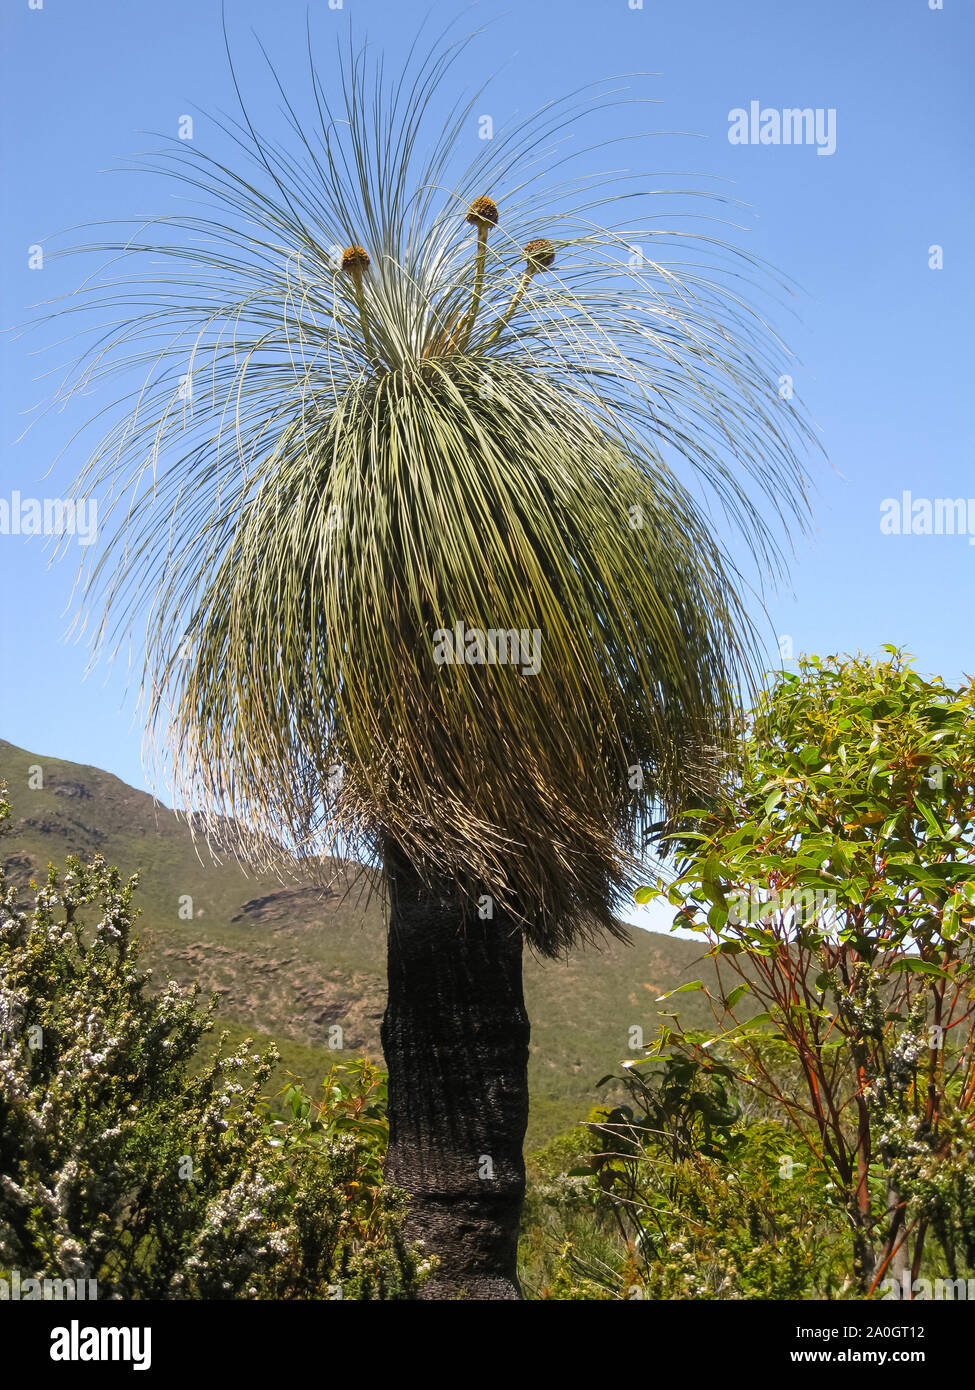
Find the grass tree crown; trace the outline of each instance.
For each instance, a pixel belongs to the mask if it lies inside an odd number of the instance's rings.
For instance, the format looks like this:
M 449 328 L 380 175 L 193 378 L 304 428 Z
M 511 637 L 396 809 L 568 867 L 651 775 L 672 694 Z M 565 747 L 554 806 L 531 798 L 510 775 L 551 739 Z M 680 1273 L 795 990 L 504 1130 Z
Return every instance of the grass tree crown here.
M 477 95 L 444 118 L 436 105 L 461 44 L 414 58 L 408 77 L 391 80 L 361 52 L 348 49 L 337 111 L 312 65 L 312 119 L 301 119 L 279 82 L 289 128 L 287 144 L 259 134 L 247 114 L 220 127 L 247 160 L 239 170 L 179 141 L 142 163 L 176 181 L 198 206 L 98 244 L 137 273 L 92 280 L 77 303 L 114 308 L 117 328 L 82 357 L 76 382 L 91 390 L 119 371 L 138 391 L 91 450 L 81 489 L 115 499 L 119 526 L 86 579 L 105 611 L 99 639 L 146 621 L 146 687 L 155 747 L 173 753 L 178 793 L 215 817 L 227 815 L 313 859 L 340 844 L 378 853 L 391 840 L 425 873 L 515 914 L 535 948 L 552 952 L 614 921 L 649 820 L 703 794 L 730 729 L 756 651 L 738 573 L 718 532 L 743 537 L 763 572 L 781 563 L 775 531 L 805 515 L 801 416 L 777 395 L 781 347 L 741 297 L 741 281 L 758 267 L 705 232 L 675 232 L 645 177 L 567 175 L 563 128 L 630 99 L 608 83 L 497 134 L 461 169 Z M 611 221 L 637 194 L 645 223 Z

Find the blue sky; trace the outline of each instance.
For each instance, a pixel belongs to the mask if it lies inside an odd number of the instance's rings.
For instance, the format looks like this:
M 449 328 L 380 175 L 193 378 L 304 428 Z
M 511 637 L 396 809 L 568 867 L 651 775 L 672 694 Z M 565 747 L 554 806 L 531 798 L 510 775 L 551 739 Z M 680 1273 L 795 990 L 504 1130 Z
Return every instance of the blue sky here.
M 971 55 L 975 46 L 975 14 L 970 0 L 873 0 L 739 0 L 521 0 L 512 5 L 437 4 L 443 22 L 462 14 L 461 29 L 493 21 L 456 73 L 459 87 L 496 74 L 482 107 L 499 123 L 596 78 L 622 72 L 652 72 L 650 126 L 704 137 L 660 136 L 653 170 L 690 171 L 730 181 L 729 190 L 749 206 L 736 215 L 739 242 L 774 264 L 802 287 L 791 316 L 776 319 L 799 361 L 790 369 L 830 458 L 815 464 L 815 535 L 799 543 L 788 584 L 770 602 L 774 634 L 790 638 L 793 651 L 876 651 L 884 641 L 907 645 L 923 668 L 954 678 L 975 668 L 971 653 L 975 550 L 967 535 L 883 535 L 880 506 L 886 498 L 975 498 L 971 431 L 973 220 Z M 28 269 L 29 249 L 70 224 L 161 209 L 150 178 L 107 172 L 125 157 L 157 144 L 147 132 L 174 134 L 181 114 L 233 108 L 217 0 L 175 6 L 171 0 L 2 1 L 2 182 L 7 194 L 0 232 L 0 322 L 5 328 L 29 318 L 31 305 L 72 287 L 72 261 Z M 35 752 L 98 765 L 141 787 L 141 731 L 124 669 L 99 668 L 85 679 L 86 647 L 65 642 L 78 549 L 52 567 L 43 539 L 1 534 L 0 735 Z M 226 1 L 229 29 L 253 105 L 274 100 L 256 66 L 249 29 L 256 27 L 288 83 L 305 80 L 304 25 L 309 9 L 325 74 L 349 18 L 396 62 L 427 6 L 395 0 Z M 38 375 L 66 358 L 64 351 L 33 356 L 31 339 L 5 336 L 0 344 L 3 462 L 0 498 L 64 496 L 83 458 L 71 449 L 52 467 L 78 419 L 70 412 L 46 416 L 17 444 L 30 410 L 51 386 Z M 729 112 L 760 107 L 835 111 L 836 152 L 820 155 L 815 145 L 731 144 Z

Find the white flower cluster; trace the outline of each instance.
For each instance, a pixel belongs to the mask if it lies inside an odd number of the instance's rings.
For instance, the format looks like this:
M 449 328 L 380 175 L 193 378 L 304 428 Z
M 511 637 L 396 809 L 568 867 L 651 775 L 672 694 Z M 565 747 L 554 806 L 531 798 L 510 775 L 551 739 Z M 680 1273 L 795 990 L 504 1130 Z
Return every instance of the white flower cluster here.
M 131 937 L 130 887 L 97 859 L 38 890 L 32 913 L 20 913 L 0 871 L 0 1134 L 5 1160 L 0 1182 L 0 1267 L 35 1270 L 39 1277 L 97 1278 L 106 1297 L 268 1297 L 300 1287 L 304 1297 L 346 1281 L 411 1278 L 366 1192 L 361 1214 L 349 1215 L 360 1173 L 356 1136 L 330 1140 L 296 1122 L 274 1127 L 260 1097 L 278 1057 L 248 1054 L 246 1042 L 231 1056 L 221 1053 L 200 1072 L 189 1064 L 211 1020 L 174 981 L 152 996 Z M 83 910 L 97 903 L 101 910 L 94 925 L 85 926 Z M 341 1274 L 332 1269 L 341 1247 Z

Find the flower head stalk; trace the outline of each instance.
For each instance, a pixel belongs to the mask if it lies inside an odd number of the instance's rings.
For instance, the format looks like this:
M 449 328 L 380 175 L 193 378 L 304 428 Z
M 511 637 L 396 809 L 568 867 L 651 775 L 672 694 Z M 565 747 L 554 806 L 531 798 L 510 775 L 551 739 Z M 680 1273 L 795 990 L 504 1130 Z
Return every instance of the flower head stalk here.
M 370 265 L 370 259 L 365 249 L 357 244 L 344 249 L 341 258 L 341 268 L 344 273 L 349 275 L 353 282 L 355 298 L 363 332 L 363 340 L 367 352 L 372 354 L 372 345 L 364 294 L 363 277 Z
M 534 275 L 550 268 L 554 264 L 555 252 L 553 244 L 548 239 L 540 238 L 531 241 L 524 246 L 524 254 L 526 265 L 517 288 L 505 313 L 498 321 L 488 340 L 493 342 L 512 318 Z
M 475 278 L 471 307 L 457 337 L 457 349 L 464 352 L 468 344 L 476 319 L 482 296 L 486 262 L 487 238 L 490 229 L 498 223 L 499 215 L 496 203 L 489 196 L 480 196 L 471 203 L 465 220 L 477 229 L 477 244 L 475 264 Z

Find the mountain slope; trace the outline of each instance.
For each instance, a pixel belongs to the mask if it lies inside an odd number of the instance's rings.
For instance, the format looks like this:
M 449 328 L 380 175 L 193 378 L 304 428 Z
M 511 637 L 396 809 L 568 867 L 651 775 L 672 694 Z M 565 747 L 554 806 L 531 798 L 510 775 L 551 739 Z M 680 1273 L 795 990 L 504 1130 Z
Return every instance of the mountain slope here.
M 0 739 L 0 779 L 5 780 L 12 805 L 11 832 L 0 845 L 5 866 L 18 886 L 43 878 L 49 861 L 62 868 L 67 854 L 101 855 L 128 874 L 140 870 L 138 930 L 156 981 L 199 982 L 205 994 L 218 994 L 218 1018 L 231 1024 L 234 1039 L 246 1032 L 273 1036 L 283 1047 L 294 1043 L 295 1071 L 325 1070 L 337 1056 L 327 1048 L 338 1024 L 345 1053 L 380 1058 L 379 1028 L 385 1002 L 385 931 L 373 872 L 356 864 L 344 865 L 341 882 L 329 892 L 267 876 L 250 876 L 232 859 L 216 863 L 183 821 L 147 794 L 98 769 L 30 753 Z M 714 976 L 697 943 L 636 929 L 631 944 L 612 941 L 574 953 L 565 963 L 526 959 L 525 987 L 532 1028 L 530 1076 L 533 1108 L 530 1138 L 536 1141 L 585 1114 L 598 1100 L 593 1083 L 629 1055 L 629 1029 L 638 1024 L 649 1042 L 661 1021 L 655 1001 L 660 994 L 689 980 Z M 699 992 L 681 996 L 681 1014 L 687 1025 L 703 1024 L 706 1004 Z M 309 1073 L 303 1078 L 314 1087 L 322 1078 Z

